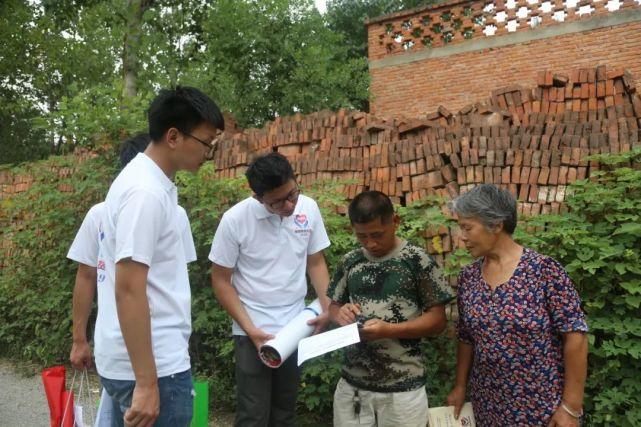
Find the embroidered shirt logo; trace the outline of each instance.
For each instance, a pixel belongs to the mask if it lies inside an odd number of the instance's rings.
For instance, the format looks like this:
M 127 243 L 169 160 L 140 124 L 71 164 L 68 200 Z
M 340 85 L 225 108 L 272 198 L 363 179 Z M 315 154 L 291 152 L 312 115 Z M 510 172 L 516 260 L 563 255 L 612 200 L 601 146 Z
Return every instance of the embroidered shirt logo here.
M 304 229 L 308 227 L 309 223 L 307 216 L 304 214 L 297 214 L 295 215 L 294 216 L 294 222 L 299 228 Z
M 97 277 L 97 282 L 100 283 L 104 282 L 106 278 L 106 268 L 105 261 L 101 259 L 98 260 L 97 269 L 98 274 Z

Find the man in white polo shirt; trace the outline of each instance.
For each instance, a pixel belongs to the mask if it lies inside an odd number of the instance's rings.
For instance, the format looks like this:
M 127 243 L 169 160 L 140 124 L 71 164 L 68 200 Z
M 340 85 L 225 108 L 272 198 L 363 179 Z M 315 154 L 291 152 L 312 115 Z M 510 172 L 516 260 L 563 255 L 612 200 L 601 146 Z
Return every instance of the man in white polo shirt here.
M 87 213 L 76 235 L 66 257 L 77 262 L 78 266 L 73 293 L 73 308 L 72 312 L 73 326 L 73 342 L 70 354 L 70 361 L 73 367 L 78 370 L 91 367 L 93 363 L 92 351 L 87 338 L 87 327 L 96 290 L 100 227 L 100 223 L 104 208 L 104 201 L 92 206 Z M 120 171 L 138 154 L 142 152 L 147 148 L 151 140 L 148 134 L 144 133 L 133 136 L 122 143 L 120 154 Z M 187 263 L 196 261 L 196 253 L 188 217 L 185 209 L 178 205 L 178 219 L 181 226 L 183 246 Z M 109 395 L 103 394 L 101 398 L 113 405 L 107 409 L 117 417 L 123 419 L 119 404 L 114 406 Z M 101 408 L 106 404 L 101 401 Z M 98 310 L 100 310 L 100 305 L 98 300 Z
M 188 426 L 191 420 L 193 400 L 188 342 L 191 332 L 191 299 L 186 259 L 177 212 L 177 192 L 173 181 L 175 173 L 180 170 L 197 171 L 204 161 L 212 157 L 216 138 L 224 128 L 224 121 L 216 104 L 206 95 L 194 88 L 178 87 L 170 90 L 163 90 L 152 102 L 148 111 L 149 134 L 152 140 L 146 150 L 131 161 L 113 182 L 106 197 L 101 222 L 98 269 L 98 296 L 100 303 L 95 332 L 95 362 L 103 385 L 125 415 L 117 424 L 132 426 Z
M 73 341 L 70 356 L 70 361 L 73 367 L 78 370 L 91 367 L 93 363 L 92 353 L 86 334 L 87 326 L 96 290 L 100 224 L 104 205 L 103 201 L 92 206 L 87 213 L 75 237 L 67 255 L 68 258 L 78 263 L 78 267 L 74 285 L 72 317 L 73 323 Z M 139 134 L 126 140 L 122 144 L 120 154 L 120 171 L 138 154 L 144 152 L 150 141 L 149 134 Z M 184 235 L 186 250 L 188 250 L 190 241 L 193 249 L 193 240 L 188 219 L 185 211 L 181 207 L 186 223 L 186 231 L 190 234 Z
M 286 158 L 277 153 L 271 153 L 256 159 L 247 170 L 246 176 L 254 195 L 240 202 L 225 213 L 215 234 L 209 258 L 212 262 L 212 285 L 217 298 L 233 319 L 232 331 L 235 343 L 237 398 L 235 426 L 290 426 L 295 424 L 295 408 L 299 379 L 299 372 L 294 354 L 277 369 L 266 367 L 258 358 L 258 348 L 305 308 L 304 300 L 307 290 L 306 271 L 310 277 L 324 312 L 310 323 L 315 325 L 317 331 L 323 329 L 328 322 L 327 311 L 329 303 L 326 293 L 329 277 L 322 250 L 330 245 L 317 204 L 311 198 L 301 195 L 295 181 L 292 168 Z

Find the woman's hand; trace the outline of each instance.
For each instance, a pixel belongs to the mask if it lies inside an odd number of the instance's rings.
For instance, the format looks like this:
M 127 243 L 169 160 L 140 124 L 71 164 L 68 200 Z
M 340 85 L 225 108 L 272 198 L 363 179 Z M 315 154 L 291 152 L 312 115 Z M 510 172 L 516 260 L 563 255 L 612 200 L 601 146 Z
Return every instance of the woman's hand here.
M 547 427 L 579 427 L 579 419 L 571 416 L 569 413 L 560 406 L 556 410 Z
M 454 415 L 455 419 L 458 419 L 463 405 L 465 401 L 466 393 L 466 387 L 457 385 L 452 390 L 447 397 L 446 400 L 448 406 L 454 406 Z

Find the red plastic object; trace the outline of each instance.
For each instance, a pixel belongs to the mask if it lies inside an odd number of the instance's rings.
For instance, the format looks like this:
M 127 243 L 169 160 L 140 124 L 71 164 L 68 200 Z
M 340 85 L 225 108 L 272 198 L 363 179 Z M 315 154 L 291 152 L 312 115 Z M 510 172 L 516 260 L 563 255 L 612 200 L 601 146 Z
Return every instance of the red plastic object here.
M 65 402 L 69 393 L 65 389 L 65 377 L 66 371 L 64 366 L 54 366 L 43 370 L 41 374 L 46 396 L 50 411 L 50 427 L 60 427 L 62 422 Z M 68 412 L 65 418 L 65 422 L 63 427 L 73 427 L 74 420 L 73 407 L 73 392 L 71 395 Z
M 74 395 L 72 391 L 63 391 L 61 396 L 62 400 L 62 404 L 63 408 L 61 417 L 62 417 L 61 427 L 74 427 Z M 66 403 L 66 409 L 63 407 Z
M 62 394 L 65 389 L 65 366 L 55 366 L 53 367 L 44 369 L 42 372 L 42 378 L 45 391 L 50 411 L 50 427 L 59 427 L 62 420 L 62 413 L 63 407 Z

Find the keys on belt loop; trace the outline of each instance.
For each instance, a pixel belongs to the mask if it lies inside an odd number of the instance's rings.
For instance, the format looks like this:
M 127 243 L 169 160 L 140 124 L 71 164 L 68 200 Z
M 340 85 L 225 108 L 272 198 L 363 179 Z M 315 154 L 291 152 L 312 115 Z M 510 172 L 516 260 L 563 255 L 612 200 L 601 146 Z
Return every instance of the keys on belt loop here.
M 358 389 L 355 389 L 354 392 L 354 396 L 353 400 L 354 404 L 354 411 L 356 416 L 358 416 L 360 414 L 361 406 L 361 401 L 359 395 Z

